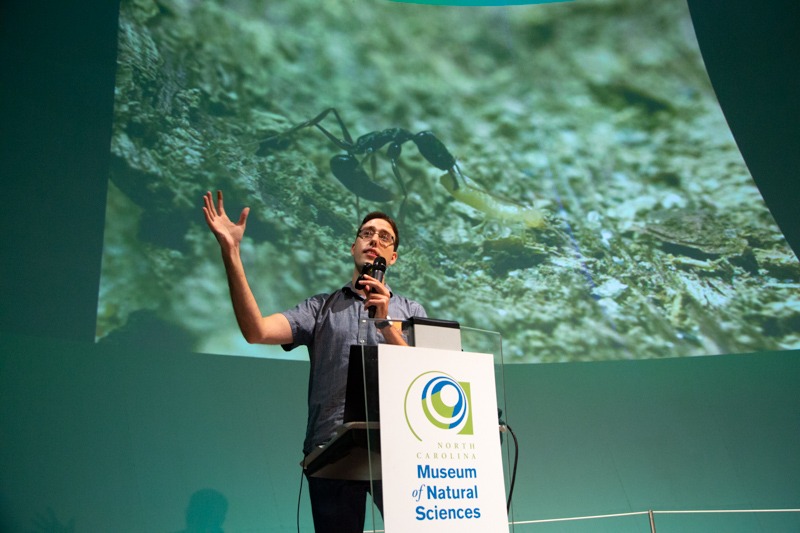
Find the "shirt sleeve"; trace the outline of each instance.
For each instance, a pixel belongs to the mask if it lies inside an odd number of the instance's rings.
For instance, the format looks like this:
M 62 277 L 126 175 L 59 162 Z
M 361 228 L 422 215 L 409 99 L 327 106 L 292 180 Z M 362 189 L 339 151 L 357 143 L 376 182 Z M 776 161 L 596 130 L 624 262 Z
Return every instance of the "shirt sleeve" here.
M 285 351 L 289 351 L 299 346 L 308 345 L 312 342 L 318 314 L 328 296 L 327 294 L 318 294 L 303 301 L 293 308 L 283 312 L 282 313 L 287 319 L 291 327 L 293 342 L 281 346 Z

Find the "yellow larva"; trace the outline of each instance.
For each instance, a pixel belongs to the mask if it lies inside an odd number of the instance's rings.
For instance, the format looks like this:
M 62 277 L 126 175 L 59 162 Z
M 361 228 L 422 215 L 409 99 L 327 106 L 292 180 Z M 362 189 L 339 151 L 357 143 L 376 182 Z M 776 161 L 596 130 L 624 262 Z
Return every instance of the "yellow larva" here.
M 476 209 L 497 220 L 506 221 L 520 222 L 531 228 L 542 228 L 545 224 L 544 214 L 539 209 L 509 202 L 496 197 L 487 192 L 467 183 L 466 178 L 455 166 L 455 170 L 451 169 L 440 177 L 440 182 L 444 187 L 455 199 Z

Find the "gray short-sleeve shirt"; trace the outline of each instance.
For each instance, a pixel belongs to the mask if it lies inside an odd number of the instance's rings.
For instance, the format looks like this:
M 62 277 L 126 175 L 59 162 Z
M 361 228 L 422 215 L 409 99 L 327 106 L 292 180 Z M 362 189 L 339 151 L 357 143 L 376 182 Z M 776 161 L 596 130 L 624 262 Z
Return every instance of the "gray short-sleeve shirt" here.
M 306 455 L 316 446 L 324 443 L 331 438 L 343 421 L 344 404 L 350 347 L 361 344 L 366 345 L 384 343 L 384 338 L 375 327 L 360 327 L 361 319 L 369 317 L 362 298 L 349 284 L 331 294 L 318 294 L 302 302 L 295 307 L 282 313 L 290 323 L 294 342 L 282 346 L 287 351 L 301 345 L 307 346 L 311 363 L 308 394 L 308 419 L 304 450 Z M 407 319 L 414 316 L 423 317 L 427 316 L 424 309 L 419 303 L 392 293 L 389 303 L 389 315 L 394 319 Z

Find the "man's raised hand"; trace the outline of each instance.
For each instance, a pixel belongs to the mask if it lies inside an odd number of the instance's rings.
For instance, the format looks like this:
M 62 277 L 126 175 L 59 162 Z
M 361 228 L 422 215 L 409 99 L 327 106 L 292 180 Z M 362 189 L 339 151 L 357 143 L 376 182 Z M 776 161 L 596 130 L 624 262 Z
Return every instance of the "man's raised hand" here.
M 222 191 L 217 191 L 217 201 L 215 206 L 211 192 L 207 192 L 204 196 L 204 203 L 203 210 L 206 221 L 209 227 L 214 234 L 221 246 L 234 247 L 238 247 L 243 237 L 249 212 L 249 207 L 245 207 L 242 211 L 237 223 L 233 223 L 224 211 L 223 195 Z

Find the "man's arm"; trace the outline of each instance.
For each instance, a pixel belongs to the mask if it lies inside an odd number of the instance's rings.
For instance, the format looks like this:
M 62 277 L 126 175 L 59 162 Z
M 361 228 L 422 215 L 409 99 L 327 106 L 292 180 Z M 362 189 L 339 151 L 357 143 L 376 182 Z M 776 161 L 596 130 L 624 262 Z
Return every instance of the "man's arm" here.
M 381 332 L 387 344 L 390 344 L 404 346 L 408 346 L 407 341 L 403 338 L 401 328 L 395 327 L 393 322 L 386 326 L 387 327 L 380 328 L 380 332 Z
M 204 196 L 204 214 L 207 223 L 219 243 L 226 272 L 232 304 L 237 321 L 244 338 L 250 343 L 273 344 L 290 344 L 293 340 L 291 327 L 285 316 L 279 313 L 263 316 L 247 280 L 240 254 L 240 244 L 244 234 L 249 208 L 244 208 L 237 223 L 233 223 L 225 213 L 222 192 L 218 190 L 216 206 L 213 201 L 212 192 L 207 192 Z

